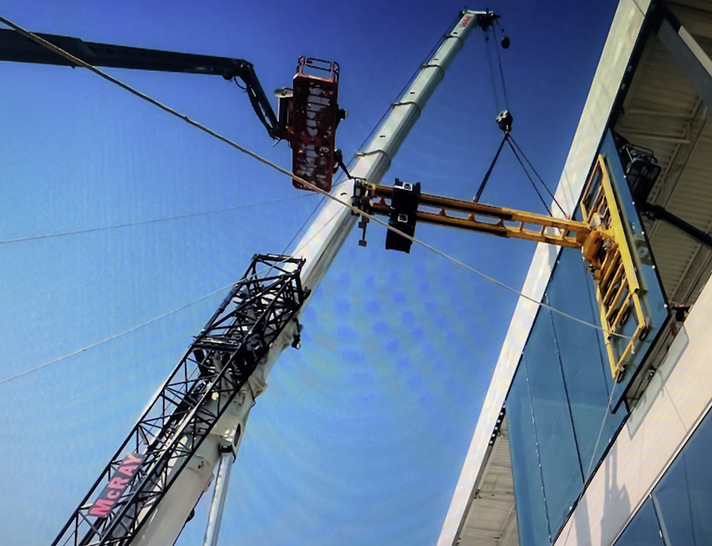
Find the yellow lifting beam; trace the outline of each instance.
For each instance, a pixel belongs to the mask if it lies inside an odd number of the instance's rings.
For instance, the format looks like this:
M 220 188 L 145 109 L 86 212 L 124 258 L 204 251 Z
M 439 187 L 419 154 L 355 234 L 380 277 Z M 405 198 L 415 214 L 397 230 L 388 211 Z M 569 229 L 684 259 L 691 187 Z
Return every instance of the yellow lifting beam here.
M 617 381 L 622 380 L 627 362 L 634 353 L 637 345 L 651 327 L 641 297 L 642 288 L 634 256 L 630 249 L 624 223 L 615 195 L 605 158 L 600 154 L 585 187 L 580 205 L 583 221 L 564 219 L 502 207 L 426 194 L 418 194 L 415 216 L 417 222 L 453 227 L 504 237 L 521 239 L 580 249 L 588 268 L 592 272 L 604 340 L 612 376 Z M 368 213 L 393 217 L 393 197 L 400 188 L 366 183 L 358 186 L 355 202 Z M 629 319 L 634 321 L 633 333 L 623 336 L 623 330 Z
M 503 237 L 524 239 L 532 241 L 548 243 L 566 247 L 580 248 L 592 230 L 585 223 L 501 207 L 426 194 L 420 194 L 419 205 L 416 216 L 418 222 L 440 225 L 481 232 Z M 371 200 L 369 204 L 372 213 L 389 216 L 392 209 L 385 199 L 391 199 L 395 191 L 395 187 L 367 184 L 367 194 Z

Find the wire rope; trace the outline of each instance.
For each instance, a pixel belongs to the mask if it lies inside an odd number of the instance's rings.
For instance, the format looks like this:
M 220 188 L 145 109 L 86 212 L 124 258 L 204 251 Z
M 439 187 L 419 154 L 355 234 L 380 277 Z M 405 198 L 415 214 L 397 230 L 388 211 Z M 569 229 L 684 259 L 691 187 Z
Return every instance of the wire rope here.
M 492 32 L 492 41 L 490 38 L 490 31 L 488 30 L 484 32 L 485 39 L 485 50 L 489 74 L 492 85 L 491 87 L 493 96 L 495 113 L 496 114 L 502 110 L 498 85 L 496 83 L 496 78 L 493 58 L 495 54 L 492 51 L 492 47 L 496 48 L 496 38 Z M 506 101 L 502 101 L 506 104 Z
M 232 286 L 234 282 L 202 297 L 155 317 L 98 341 L 85 346 L 79 349 L 36 366 L 0 380 L 0 386 L 10 382 L 53 365 L 119 338 L 152 324 L 186 309 L 223 291 Z
M 501 86 L 505 110 L 509 110 L 509 101 L 507 92 L 502 59 L 497 42 L 496 27 L 500 27 L 498 22 L 485 32 L 485 39 L 488 45 L 487 52 L 488 65 L 492 82 L 492 87 L 495 94 L 495 101 L 499 99 L 498 91 L 497 78 L 494 73 L 494 68 L 492 63 L 490 50 L 493 48 L 499 75 L 499 83 Z M 546 184 L 531 162 L 526 156 L 521 148 L 511 135 L 508 130 L 505 134 L 505 139 L 508 140 L 516 157 L 526 174 L 548 213 L 552 215 L 550 210 L 523 163 L 521 157 L 524 160 L 564 216 L 568 217 L 566 213 L 557 200 L 555 196 Z M 485 178 L 486 181 L 499 154 L 499 149 L 493 163 Z M 475 201 L 479 201 L 476 197 Z
M 146 326 L 150 325 L 175 314 L 218 294 L 225 291 L 236 283 L 230 283 L 199 298 L 155 317 L 98 341 L 82 347 L 76 350 L 0 380 L 0 386 L 21 378 L 25 376 L 47 368 L 109 342 L 125 336 Z M 337 214 L 335 213 L 307 240 L 299 247 L 295 249 L 295 253 L 297 252 L 317 236 L 334 220 Z M 258 275 L 260 274 L 269 273 L 273 266 L 257 271 Z M 291 245 L 294 239 L 288 244 Z
M 492 28 L 493 42 L 496 54 L 502 88 L 503 96 L 504 96 L 505 108 L 508 109 L 509 101 L 506 86 L 502 61 L 501 56 L 498 45 L 496 42 L 496 33 L 493 26 Z
M 566 213 L 556 198 L 554 194 L 547 185 L 528 158 L 526 156 L 521 148 L 510 134 L 511 145 L 514 151 L 515 146 L 529 167 L 538 179 L 548 194 L 552 199 L 562 213 L 566 216 Z
M 311 195 L 299 195 L 299 196 L 256 203 L 245 205 L 240 205 L 218 209 L 197 212 L 138 221 L 112 225 L 80 229 L 71 231 L 22 237 L 12 239 L 0 240 L 0 246 L 56 238 L 99 232 L 160 223 L 196 217 L 212 215 L 259 206 L 273 204 L 311 197 Z
M 524 163 L 520 157 L 510 138 L 505 139 L 508 141 L 513 152 L 516 158 L 523 170 L 525 174 L 548 214 L 551 216 L 551 211 L 544 198 L 539 190 L 536 185 L 531 175 L 527 169 Z
M 321 194 L 357 214 L 363 216 L 436 254 L 450 261 L 459 267 L 479 276 L 486 281 L 517 295 L 539 307 L 545 308 L 573 321 L 603 332 L 602 327 L 561 311 L 514 288 L 472 267 L 440 250 L 397 229 L 390 226 L 385 222 L 344 201 L 272 162 L 247 148 L 214 131 L 172 108 L 163 104 L 155 99 L 89 64 L 75 57 L 58 47 L 28 31 L 0 15 L 0 21 L 30 39 L 64 57 L 79 66 L 84 67 L 110 82 L 120 87 L 203 132 L 290 178 L 310 189 Z M 104 343 L 123 334 L 119 334 L 105 339 Z M 630 337 L 614 333 L 613 335 L 623 338 Z M 127 332 L 140 328 L 143 324 L 126 331 Z M 50 365 L 46 363 L 35 369 Z M 76 354 L 86 349 L 79 350 Z M 7 381 L 3 380 L 0 384 Z
M 506 140 L 508 140 L 509 132 L 505 132 L 505 134 L 490 165 L 473 199 L 473 202 L 479 202 L 480 198 L 489 179 L 496 163 L 498 159 Z

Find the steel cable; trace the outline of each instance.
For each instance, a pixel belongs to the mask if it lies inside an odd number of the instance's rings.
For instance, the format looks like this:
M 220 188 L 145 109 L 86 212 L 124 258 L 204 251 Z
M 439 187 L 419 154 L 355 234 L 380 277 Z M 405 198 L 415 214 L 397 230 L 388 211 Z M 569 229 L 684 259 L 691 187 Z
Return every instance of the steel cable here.
M 539 307 L 545 308 L 573 321 L 603 332 L 602 327 L 554 308 L 478 270 L 422 241 L 404 233 L 376 217 L 365 212 L 286 170 L 247 148 L 210 129 L 138 90 L 124 83 L 17 25 L 0 15 L 0 21 L 30 39 L 64 57 L 77 65 L 85 68 L 114 84 L 226 144 L 318 193 L 336 202 L 355 213 L 364 217 L 448 260 L 460 267 L 479 276 L 486 281 L 517 295 Z M 55 363 L 127 334 L 190 306 L 226 289 L 225 287 L 219 290 L 183 306 L 100 341 L 16 375 L 0 381 L 3 384 L 17 378 L 47 367 Z M 620 334 L 611 334 L 628 340 L 629 336 Z M 333 217 L 327 223 L 332 221 Z

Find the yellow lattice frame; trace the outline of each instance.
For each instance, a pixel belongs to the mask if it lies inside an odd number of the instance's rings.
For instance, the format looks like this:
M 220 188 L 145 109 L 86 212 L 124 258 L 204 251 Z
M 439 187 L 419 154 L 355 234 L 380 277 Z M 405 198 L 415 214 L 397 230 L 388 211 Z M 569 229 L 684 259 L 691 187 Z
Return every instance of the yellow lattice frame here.
M 580 248 L 584 259 L 593 274 L 597 302 L 607 355 L 612 375 L 616 381 L 622 380 L 625 365 L 650 327 L 643 309 L 641 284 L 609 173 L 605 158 L 600 154 L 585 188 L 581 202 L 582 221 L 558 218 L 502 207 L 420 193 L 416 221 L 475 231 L 503 237 L 523 239 L 565 247 Z M 363 188 L 369 212 L 388 216 L 392 206 L 385 200 L 393 198 L 394 188 L 366 183 Z M 614 338 L 622 335 L 622 328 L 631 314 L 636 323 L 635 331 L 630 338 L 622 338 L 614 344 Z M 619 346 L 627 340 L 626 344 L 620 351 Z
M 618 205 L 606 162 L 604 156 L 600 155 L 584 190 L 580 205 L 584 220 L 602 239 L 601 250 L 594 255 L 586 256 L 585 247 L 583 251 L 594 274 L 595 291 L 606 350 L 613 378 L 618 382 L 622 379 L 626 363 L 635 352 L 636 346 L 649 330 L 649 322 L 644 311 L 641 296 L 642 289 L 633 255 L 626 236 L 626 229 Z M 636 321 L 635 330 L 621 351 L 617 351 L 612 338 L 622 333 L 622 327 L 629 317 Z

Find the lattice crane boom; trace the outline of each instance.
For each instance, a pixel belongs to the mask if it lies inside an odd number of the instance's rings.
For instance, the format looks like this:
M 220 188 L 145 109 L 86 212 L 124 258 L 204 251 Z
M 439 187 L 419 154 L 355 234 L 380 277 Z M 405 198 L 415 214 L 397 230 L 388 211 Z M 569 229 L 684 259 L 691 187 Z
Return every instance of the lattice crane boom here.
M 350 210 L 336 201 L 328 200 L 297 246 L 298 256 L 256 256 L 243 279 L 237 283 L 168 379 L 92 487 L 53 544 L 64 546 L 173 544 L 202 494 L 207 490 L 223 453 L 236 454 L 247 418 L 257 396 L 265 389 L 267 376 L 282 351 L 298 339 L 299 329 L 296 321 L 309 294 L 320 282 L 356 221 Z M 471 30 L 490 26 L 497 16 L 491 12 L 463 11 L 454 29 L 446 35 L 429 60 L 421 66 L 412 82 L 381 122 L 351 168 L 352 174 L 378 183 L 388 169 L 393 158 Z M 353 179 L 348 179 L 333 187 L 331 195 L 342 201 L 348 201 L 353 191 Z
M 86 546 L 102 544 L 113 546 L 160 542 L 146 523 L 152 519 L 168 490 L 184 475 L 183 481 L 191 479 L 190 468 L 199 474 L 202 467 L 209 467 L 209 459 L 217 460 L 218 450 L 210 458 L 195 456 L 209 434 L 230 438 L 235 448 L 242 432 L 231 423 L 240 412 L 241 391 L 249 389 L 248 379 L 287 325 L 294 321 L 308 293 L 301 285 L 300 272 L 304 261 L 284 256 L 257 255 L 243 278 L 235 284 L 217 311 L 205 326 L 143 414 L 55 541 L 56 545 L 72 544 Z M 178 533 L 188 514 L 176 514 L 182 516 Z

